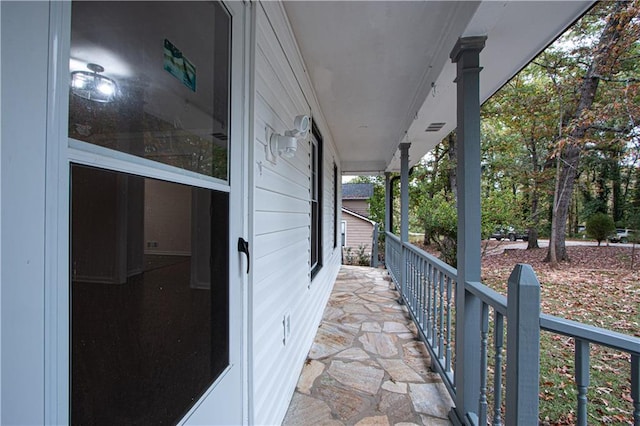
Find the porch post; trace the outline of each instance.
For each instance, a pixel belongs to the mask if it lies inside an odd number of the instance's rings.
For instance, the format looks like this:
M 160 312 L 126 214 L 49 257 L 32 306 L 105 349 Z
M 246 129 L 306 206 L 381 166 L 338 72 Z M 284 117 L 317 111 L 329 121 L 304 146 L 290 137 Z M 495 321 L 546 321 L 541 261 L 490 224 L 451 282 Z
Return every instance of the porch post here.
M 406 258 L 404 245 L 408 240 L 408 167 L 410 143 L 401 143 L 399 147 L 401 154 L 401 227 L 400 232 L 401 246 L 401 301 L 405 294 L 407 269 L 406 266 Z
M 385 232 L 392 232 L 391 225 L 392 210 L 391 201 L 391 172 L 385 172 L 385 217 L 384 228 Z
M 376 222 L 374 225 L 373 236 L 372 241 L 371 262 L 371 266 L 375 268 L 379 267 L 378 266 L 378 250 L 379 228 L 379 224 Z
M 478 325 L 481 313 L 481 304 L 479 299 L 465 290 L 465 282 L 472 281 L 481 282 L 481 224 L 480 179 L 481 175 L 480 136 L 480 128 L 479 61 L 480 51 L 484 48 L 486 36 L 460 38 L 450 54 L 451 60 L 457 64 L 457 76 L 455 81 L 457 85 L 457 174 L 458 178 L 457 201 L 458 228 L 457 241 L 457 274 L 458 284 L 456 288 L 456 353 L 455 371 L 456 407 L 450 413 L 450 419 L 457 424 L 476 423 L 480 397 L 481 339 Z

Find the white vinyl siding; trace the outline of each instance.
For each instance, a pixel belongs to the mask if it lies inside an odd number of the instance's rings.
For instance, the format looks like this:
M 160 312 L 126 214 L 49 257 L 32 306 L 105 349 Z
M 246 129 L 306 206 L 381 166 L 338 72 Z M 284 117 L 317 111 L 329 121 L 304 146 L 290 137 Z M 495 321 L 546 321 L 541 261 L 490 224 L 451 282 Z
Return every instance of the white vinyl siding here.
M 251 385 L 249 392 L 250 422 L 257 424 L 279 424 L 284 417 L 302 367 L 312 343 L 340 264 L 340 251 L 334 247 L 333 163 L 339 163 L 334 145 L 324 124 L 306 75 L 281 4 L 277 3 L 255 3 L 256 20 L 255 47 L 254 137 L 250 183 L 252 212 L 252 283 L 249 289 L 249 378 Z M 311 282 L 310 258 L 311 196 L 310 146 L 308 138 L 300 140 L 294 158 L 277 157 L 274 163 L 267 158 L 268 145 L 266 127 L 281 134 L 292 127 L 295 115 L 306 114 L 314 119 L 323 137 L 322 184 L 322 268 Z M 290 335 L 284 345 L 283 319 L 287 314 L 290 319 Z

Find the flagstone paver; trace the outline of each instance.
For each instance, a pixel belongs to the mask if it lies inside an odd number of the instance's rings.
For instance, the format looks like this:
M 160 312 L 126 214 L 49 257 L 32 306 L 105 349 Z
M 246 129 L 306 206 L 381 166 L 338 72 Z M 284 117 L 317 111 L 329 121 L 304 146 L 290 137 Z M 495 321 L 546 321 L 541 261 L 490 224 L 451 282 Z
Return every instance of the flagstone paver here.
M 283 423 L 288 426 L 305 425 L 392 425 L 396 426 L 423 425 L 449 425 L 448 413 L 453 404 L 439 376 L 431 371 L 428 351 L 417 337 L 415 325 L 411 321 L 405 307 L 397 303 L 398 295 L 384 270 L 364 267 L 343 266 L 339 274 L 312 347 L 300 377 L 297 388 Z

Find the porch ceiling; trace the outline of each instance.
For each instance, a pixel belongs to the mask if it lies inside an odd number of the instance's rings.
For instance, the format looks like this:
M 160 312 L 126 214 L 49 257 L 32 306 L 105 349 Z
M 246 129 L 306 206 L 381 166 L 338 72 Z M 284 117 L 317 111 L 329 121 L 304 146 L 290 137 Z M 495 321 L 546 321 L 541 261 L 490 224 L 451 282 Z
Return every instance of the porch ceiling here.
M 287 1 L 284 5 L 328 126 L 340 154 L 343 174 L 361 174 L 400 170 L 398 143 L 406 141 L 411 142 L 410 163 L 415 164 L 455 127 L 455 67 L 448 57 L 458 37 L 488 35 L 486 46 L 481 55 L 481 99 L 487 99 L 567 27 L 589 8 L 593 1 L 559 1 L 550 1 Z M 425 130 L 433 123 L 445 123 L 441 130 L 430 132 Z

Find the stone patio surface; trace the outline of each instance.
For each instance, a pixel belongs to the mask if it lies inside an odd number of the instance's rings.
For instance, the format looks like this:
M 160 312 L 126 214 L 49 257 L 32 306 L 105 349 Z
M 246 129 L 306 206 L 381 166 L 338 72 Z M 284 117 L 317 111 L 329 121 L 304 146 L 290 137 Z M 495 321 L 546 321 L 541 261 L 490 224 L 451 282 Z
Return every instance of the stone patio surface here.
M 450 425 L 447 415 L 453 403 L 439 376 L 430 370 L 430 360 L 427 349 L 417 336 L 416 329 L 404 307 L 396 302 L 399 296 L 385 270 L 363 267 L 343 266 L 339 274 L 312 347 L 305 364 L 283 424 L 288 425 Z

